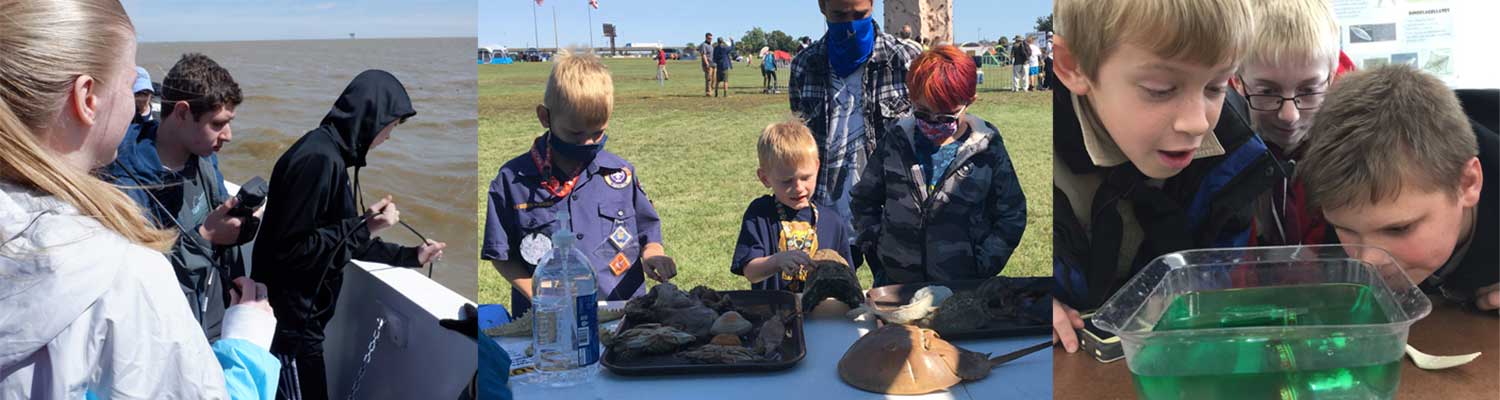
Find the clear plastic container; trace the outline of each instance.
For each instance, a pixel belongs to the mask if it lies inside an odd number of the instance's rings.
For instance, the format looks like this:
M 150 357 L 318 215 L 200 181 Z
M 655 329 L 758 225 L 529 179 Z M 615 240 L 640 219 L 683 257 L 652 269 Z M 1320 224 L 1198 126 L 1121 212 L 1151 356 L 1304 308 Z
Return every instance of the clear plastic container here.
M 589 382 L 599 374 L 601 349 L 598 330 L 596 277 L 587 257 L 576 246 L 575 238 L 569 229 L 561 229 L 552 236 L 552 250 L 541 259 L 534 273 L 533 286 L 533 346 L 536 352 L 538 371 L 532 378 L 535 382 L 554 387 L 564 387 Z M 568 221 L 568 212 L 558 213 L 559 221 Z
M 1430 312 L 1431 304 L 1386 251 L 1375 247 L 1331 245 L 1198 250 L 1168 254 L 1154 260 L 1108 300 L 1092 319 L 1096 325 L 1119 336 L 1140 398 L 1147 399 L 1390 399 L 1396 391 L 1404 347 L 1410 325 Z

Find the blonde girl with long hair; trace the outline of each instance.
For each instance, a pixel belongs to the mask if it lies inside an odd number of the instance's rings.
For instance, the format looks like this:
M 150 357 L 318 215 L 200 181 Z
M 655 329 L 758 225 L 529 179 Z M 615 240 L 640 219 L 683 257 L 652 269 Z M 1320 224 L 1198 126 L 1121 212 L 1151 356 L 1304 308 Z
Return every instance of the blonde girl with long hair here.
M 267 351 L 275 323 L 262 285 L 240 278 L 224 321 L 224 338 L 210 346 L 191 314 L 164 253 L 174 242 L 174 233 L 152 227 L 135 204 L 118 189 L 92 175 L 93 170 L 110 163 L 134 113 L 132 85 L 136 50 L 134 27 L 118 0 L 0 0 L 0 399 L 159 399 L 272 398 L 279 364 Z

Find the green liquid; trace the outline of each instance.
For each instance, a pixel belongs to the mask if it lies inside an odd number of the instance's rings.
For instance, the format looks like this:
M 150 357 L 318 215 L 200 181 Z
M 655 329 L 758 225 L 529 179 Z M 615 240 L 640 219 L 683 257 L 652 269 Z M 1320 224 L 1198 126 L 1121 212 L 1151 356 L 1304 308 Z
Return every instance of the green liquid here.
M 1174 299 L 1152 331 L 1159 332 L 1222 328 L 1261 327 L 1287 327 L 1285 331 L 1233 335 L 1188 333 L 1159 335 L 1146 339 L 1131 362 L 1137 393 L 1144 399 L 1280 399 L 1284 400 L 1335 399 L 1387 399 L 1393 396 L 1398 383 L 1403 336 L 1396 333 L 1372 333 L 1370 329 L 1330 330 L 1327 325 L 1381 324 L 1390 322 L 1369 286 L 1349 284 L 1312 285 L 1188 292 Z M 1316 325 L 1325 327 L 1299 329 L 1295 327 Z

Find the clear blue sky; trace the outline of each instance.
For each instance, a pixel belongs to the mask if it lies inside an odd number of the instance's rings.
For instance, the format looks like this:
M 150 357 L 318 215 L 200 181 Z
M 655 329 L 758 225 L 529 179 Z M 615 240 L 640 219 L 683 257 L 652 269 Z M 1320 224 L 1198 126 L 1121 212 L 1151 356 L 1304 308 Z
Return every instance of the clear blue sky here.
M 361 38 L 425 37 L 474 37 L 476 33 L 474 18 L 477 0 L 268 0 L 254 1 L 232 0 L 122 0 L 136 28 L 139 42 L 181 41 L 228 41 L 347 38 L 350 32 Z
M 702 40 L 704 32 L 714 32 L 716 36 L 740 37 L 753 27 L 759 26 L 768 31 L 781 30 L 795 37 L 806 36 L 815 38 L 822 35 L 826 25 L 815 0 L 686 1 L 682 0 L 599 0 L 600 9 L 593 11 L 593 24 L 589 25 L 587 0 L 545 0 L 543 7 L 536 9 L 537 25 L 543 47 L 553 46 L 553 10 L 556 9 L 558 41 L 564 46 L 588 44 L 591 25 L 596 46 L 605 46 L 608 42 L 601 34 L 602 23 L 614 23 L 618 30 L 617 47 L 629 43 L 662 43 L 674 47 Z M 1045 0 L 954 0 L 955 37 L 958 42 L 975 41 L 982 32 L 983 38 L 993 40 L 1001 34 L 1012 36 L 1031 31 L 1037 17 L 1052 13 L 1052 1 Z M 530 47 L 533 43 L 533 0 L 479 0 L 478 19 L 478 36 L 480 45 L 498 45 L 514 48 Z M 875 21 L 883 21 L 883 0 L 876 0 Z

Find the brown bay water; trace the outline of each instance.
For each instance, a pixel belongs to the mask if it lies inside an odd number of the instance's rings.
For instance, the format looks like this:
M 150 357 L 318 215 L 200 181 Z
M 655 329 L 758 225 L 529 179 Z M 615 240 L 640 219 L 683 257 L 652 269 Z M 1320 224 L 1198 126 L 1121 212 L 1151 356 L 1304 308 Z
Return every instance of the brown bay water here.
M 256 175 L 268 179 L 278 157 L 303 134 L 317 126 L 349 81 L 364 69 L 381 69 L 391 72 L 406 86 L 418 114 L 394 131 L 391 139 L 373 150 L 360 174 L 366 204 L 390 194 L 401 211 L 401 220 L 431 239 L 448 243 L 444 258 L 432 273 L 435 281 L 471 299 L 477 298 L 476 186 L 477 96 L 473 54 L 477 42 L 475 38 L 427 38 L 419 39 L 389 39 L 140 43 L 137 63 L 148 70 L 154 82 L 159 82 L 183 53 L 196 52 L 206 54 L 230 72 L 241 87 L 245 101 L 237 108 L 232 140 L 218 154 L 226 180 L 243 183 Z M 386 240 L 410 246 L 421 242 L 414 234 L 398 226 L 381 233 Z

